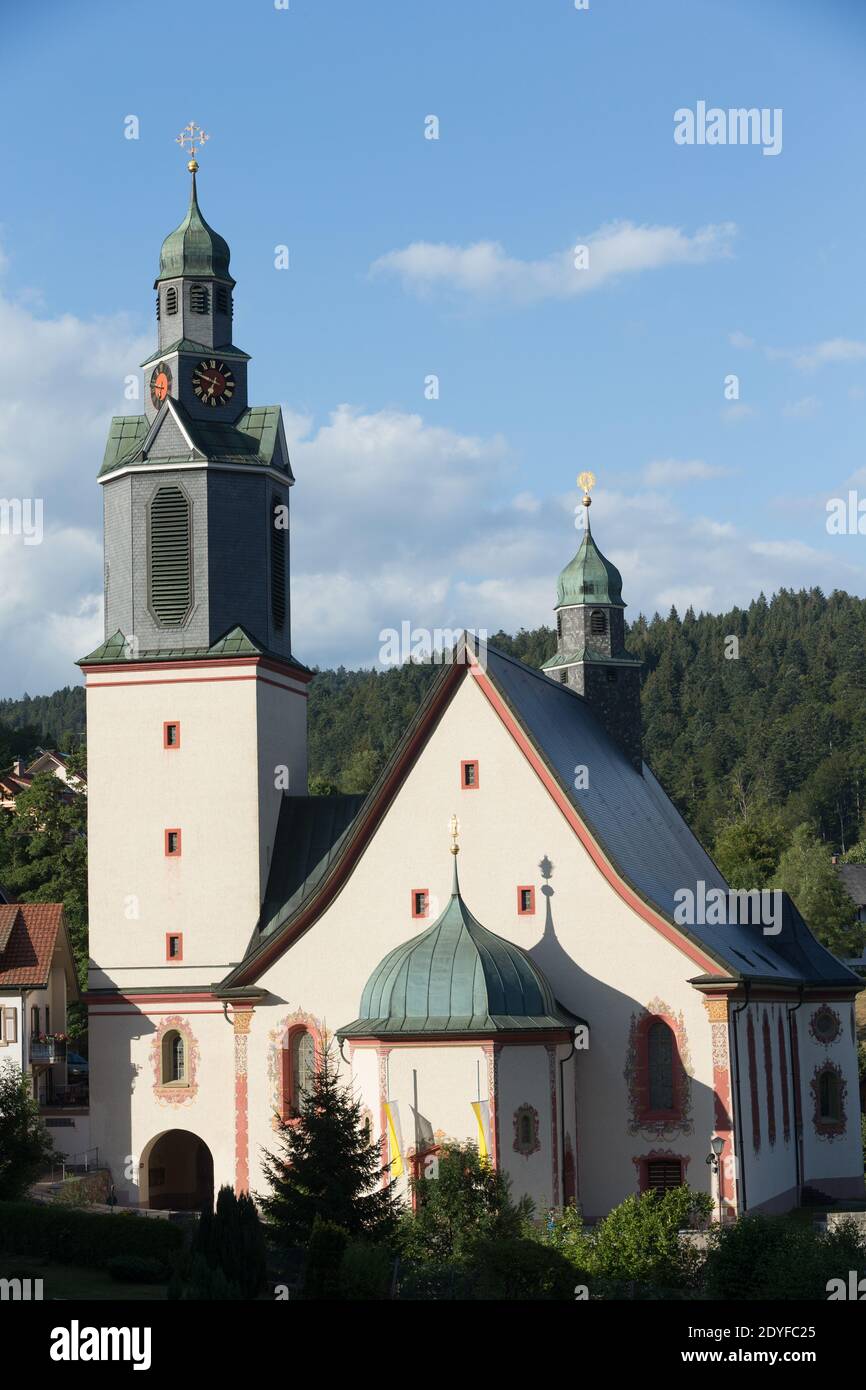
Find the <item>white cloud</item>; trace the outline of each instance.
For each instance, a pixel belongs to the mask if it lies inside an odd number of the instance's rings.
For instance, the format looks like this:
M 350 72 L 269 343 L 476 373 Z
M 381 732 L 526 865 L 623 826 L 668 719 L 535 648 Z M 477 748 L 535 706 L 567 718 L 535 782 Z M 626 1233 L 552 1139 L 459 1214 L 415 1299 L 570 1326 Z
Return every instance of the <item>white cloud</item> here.
M 739 330 L 736 330 L 728 335 L 729 344 L 738 349 L 747 350 L 754 348 L 756 344 L 754 339 Z
M 757 414 L 756 408 L 749 404 L 742 402 L 736 402 L 725 406 L 720 413 L 722 421 L 727 425 L 735 425 L 753 417 Z
M 395 274 L 406 288 L 426 295 L 439 287 L 483 298 L 526 304 L 546 299 L 567 299 L 595 289 L 619 276 L 681 264 L 698 264 L 728 256 L 736 230 L 734 223 L 705 226 L 691 236 L 674 226 L 639 226 L 626 220 L 606 224 L 581 243 L 590 249 L 586 268 L 575 268 L 575 247 L 569 247 L 540 260 L 522 260 L 508 255 L 500 242 L 484 241 L 465 246 L 420 241 L 381 256 L 371 265 L 371 274 Z
M 769 348 L 765 349 L 767 357 L 771 360 L 790 360 L 800 370 L 810 372 L 824 365 L 860 361 L 866 358 L 866 342 L 842 338 L 834 338 L 817 343 L 810 347 L 801 349 L 783 349 Z
M 817 397 L 810 395 L 785 404 L 782 409 L 783 417 L 799 420 L 814 418 L 820 410 L 821 402 Z
M 681 485 L 693 481 L 705 480 L 728 475 L 730 470 L 721 466 L 709 464 L 702 460 L 687 460 L 665 459 L 650 462 L 643 471 L 642 475 L 644 482 L 651 486 Z

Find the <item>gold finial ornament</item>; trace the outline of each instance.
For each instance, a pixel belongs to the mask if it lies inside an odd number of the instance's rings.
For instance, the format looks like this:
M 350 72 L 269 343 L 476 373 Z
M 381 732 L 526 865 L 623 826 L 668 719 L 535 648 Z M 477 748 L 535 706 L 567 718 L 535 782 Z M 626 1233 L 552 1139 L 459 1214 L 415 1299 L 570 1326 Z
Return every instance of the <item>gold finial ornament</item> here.
M 449 829 L 452 842 L 450 852 L 456 856 L 459 852 L 458 838 L 460 829 L 459 822 L 456 814 L 452 814 L 449 824 Z
M 202 128 L 191 121 L 176 138 L 176 142 L 191 156 L 187 168 L 192 173 L 197 172 L 199 167 L 195 157 L 197 152 L 207 141 L 210 137 Z
M 584 471 L 578 476 L 577 481 L 579 486 L 583 492 L 582 503 L 584 507 L 589 507 L 591 503 L 590 493 L 596 482 L 595 475 L 589 471 Z

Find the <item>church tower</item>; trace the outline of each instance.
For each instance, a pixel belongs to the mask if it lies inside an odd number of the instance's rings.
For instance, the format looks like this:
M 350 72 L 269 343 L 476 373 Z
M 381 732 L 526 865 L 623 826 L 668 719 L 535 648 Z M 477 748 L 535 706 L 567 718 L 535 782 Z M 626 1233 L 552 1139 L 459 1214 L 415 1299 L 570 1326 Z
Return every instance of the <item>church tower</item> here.
M 156 284 L 157 348 L 144 362 L 144 413 L 113 419 L 100 476 L 104 506 L 105 641 L 81 663 L 87 688 L 91 989 L 188 988 L 218 979 L 242 954 L 261 907 L 282 794 L 306 794 L 306 684 L 311 674 L 291 654 L 289 590 L 289 495 L 293 480 L 280 409 L 247 404 L 247 354 L 233 344 L 233 291 L 228 244 L 205 220 L 199 207 L 193 144 L 189 206 L 182 223 L 163 241 Z
M 556 610 L 557 652 L 543 667 L 551 677 L 571 687 L 586 698 L 609 735 L 621 747 L 639 772 L 642 768 L 642 745 L 640 691 L 640 661 L 626 651 L 622 580 L 618 569 L 599 551 L 591 532 L 589 511 L 591 503 L 589 493 L 595 481 L 591 473 L 582 473 L 578 481 L 583 488 L 584 535 L 576 555 L 558 577 Z

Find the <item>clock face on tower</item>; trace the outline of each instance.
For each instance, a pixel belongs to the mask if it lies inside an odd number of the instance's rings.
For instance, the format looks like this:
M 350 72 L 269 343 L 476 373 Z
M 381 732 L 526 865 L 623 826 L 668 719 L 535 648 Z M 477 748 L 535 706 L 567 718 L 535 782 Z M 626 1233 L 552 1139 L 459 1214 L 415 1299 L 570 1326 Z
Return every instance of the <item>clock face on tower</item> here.
M 225 405 L 231 400 L 235 389 L 235 383 L 232 371 L 220 360 L 213 358 L 201 361 L 193 371 L 192 380 L 195 394 L 201 403 L 213 407 Z
M 150 381 L 150 389 L 152 402 L 155 407 L 160 406 L 165 399 L 171 389 L 172 379 L 170 368 L 161 361 L 153 370 Z

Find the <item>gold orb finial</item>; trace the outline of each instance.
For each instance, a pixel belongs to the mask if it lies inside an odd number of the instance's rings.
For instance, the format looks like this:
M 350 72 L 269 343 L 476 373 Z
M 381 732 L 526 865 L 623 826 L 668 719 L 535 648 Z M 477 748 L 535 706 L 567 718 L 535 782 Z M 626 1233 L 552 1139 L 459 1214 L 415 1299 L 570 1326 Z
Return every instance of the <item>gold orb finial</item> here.
M 193 175 L 199 167 L 195 157 L 197 152 L 207 141 L 210 137 L 202 128 L 191 121 L 175 139 L 184 151 L 189 153 L 190 158 L 187 168 Z
M 589 507 L 591 503 L 590 493 L 595 484 L 596 480 L 594 474 L 589 471 L 584 471 L 578 476 L 577 481 L 579 486 L 583 492 L 582 503 L 584 507 Z
M 452 814 L 449 824 L 449 829 L 452 842 L 450 849 L 451 853 L 456 856 L 459 852 L 458 838 L 460 829 L 459 822 L 456 814 Z

